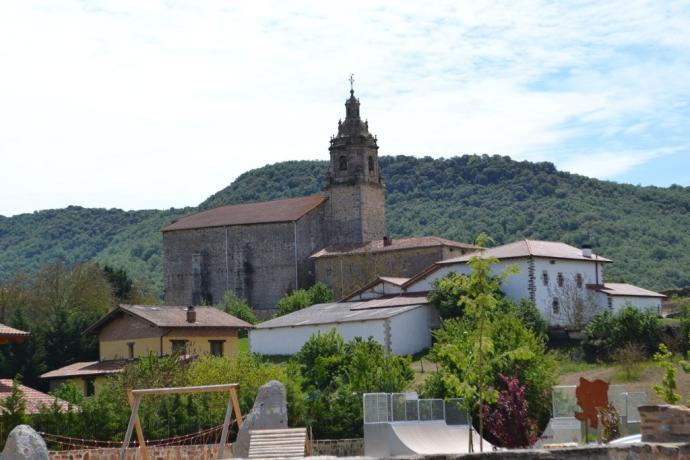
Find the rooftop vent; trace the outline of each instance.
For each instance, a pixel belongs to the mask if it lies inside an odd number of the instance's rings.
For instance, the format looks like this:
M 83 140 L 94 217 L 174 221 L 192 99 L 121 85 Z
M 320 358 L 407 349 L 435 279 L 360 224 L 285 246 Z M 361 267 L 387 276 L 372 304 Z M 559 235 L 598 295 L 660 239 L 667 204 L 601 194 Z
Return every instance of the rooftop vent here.
M 186 312 L 186 318 L 188 323 L 195 323 L 196 321 L 196 312 L 195 307 L 191 305 L 187 307 Z
M 582 245 L 581 252 L 582 250 L 582 256 L 584 257 L 591 258 L 592 256 L 592 249 L 590 245 Z

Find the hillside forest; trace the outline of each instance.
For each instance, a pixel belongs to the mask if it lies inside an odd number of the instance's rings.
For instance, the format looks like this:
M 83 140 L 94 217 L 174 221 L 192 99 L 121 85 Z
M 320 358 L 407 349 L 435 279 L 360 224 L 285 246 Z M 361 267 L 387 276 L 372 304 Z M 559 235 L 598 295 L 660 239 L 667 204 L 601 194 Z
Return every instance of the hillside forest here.
M 435 235 L 469 243 L 481 232 L 491 235 L 498 245 L 522 238 L 558 240 L 577 246 L 590 243 L 597 252 L 614 260 L 607 272 L 607 281 L 623 281 L 658 290 L 690 286 L 690 194 L 690 187 L 645 187 L 598 180 L 559 171 L 550 163 L 517 162 L 505 156 L 467 155 L 451 158 L 381 156 L 380 163 L 387 189 L 386 204 L 387 233 L 393 238 L 417 235 Z M 180 216 L 216 206 L 315 194 L 322 191 L 327 165 L 326 161 L 291 161 L 270 165 L 243 173 L 231 184 L 195 207 L 181 209 L 126 211 L 115 209 L 88 209 L 74 206 L 0 218 L 0 282 L 5 283 L 23 273 L 35 273 L 48 264 L 59 262 L 69 266 L 82 262 L 91 261 L 126 270 L 135 281 L 160 295 L 162 291 L 162 228 Z

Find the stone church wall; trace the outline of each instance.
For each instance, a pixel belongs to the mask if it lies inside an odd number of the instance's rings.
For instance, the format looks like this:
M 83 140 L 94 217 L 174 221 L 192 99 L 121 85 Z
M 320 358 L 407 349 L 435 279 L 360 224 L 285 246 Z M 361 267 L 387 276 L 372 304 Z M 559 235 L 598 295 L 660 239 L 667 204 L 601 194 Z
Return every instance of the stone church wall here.
M 277 300 L 290 290 L 311 286 L 315 279 L 314 263 L 308 257 L 324 247 L 324 232 L 325 206 L 320 206 L 295 222 L 229 226 L 164 232 L 165 300 L 167 305 L 187 305 L 198 299 L 195 303 L 206 302 L 212 304 L 220 303 L 228 288 L 256 309 L 274 309 Z M 195 257 L 198 261 L 197 288 L 199 292 L 195 297 L 194 262 Z
M 385 231 L 384 190 L 382 186 L 374 184 L 361 184 L 357 185 L 345 184 L 332 184 L 328 191 L 329 199 L 327 203 L 327 217 L 329 232 L 329 244 L 343 244 L 364 242 L 383 238 Z

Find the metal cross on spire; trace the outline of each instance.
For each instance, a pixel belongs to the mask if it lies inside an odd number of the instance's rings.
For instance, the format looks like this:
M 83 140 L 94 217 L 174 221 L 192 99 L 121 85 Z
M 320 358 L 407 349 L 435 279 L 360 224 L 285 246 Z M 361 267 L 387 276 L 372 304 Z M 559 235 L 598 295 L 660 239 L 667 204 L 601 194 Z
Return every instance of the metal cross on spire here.
M 354 76 L 354 74 L 351 74 L 348 80 L 349 80 L 351 87 L 351 92 L 353 92 Z

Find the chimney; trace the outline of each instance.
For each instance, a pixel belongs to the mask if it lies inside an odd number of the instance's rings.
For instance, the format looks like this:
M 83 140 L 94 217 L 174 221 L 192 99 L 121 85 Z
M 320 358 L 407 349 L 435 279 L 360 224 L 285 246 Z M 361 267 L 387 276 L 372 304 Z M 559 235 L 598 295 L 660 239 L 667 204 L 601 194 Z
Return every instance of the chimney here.
M 581 252 L 582 250 L 582 256 L 584 257 L 591 258 L 592 256 L 592 250 L 590 245 L 582 245 Z
M 383 245 L 384 247 L 391 246 L 392 244 L 392 240 L 387 237 L 389 236 L 384 236 L 383 239 Z
M 196 311 L 194 306 L 191 305 L 187 307 L 186 312 L 186 318 L 188 323 L 195 323 L 196 321 Z

